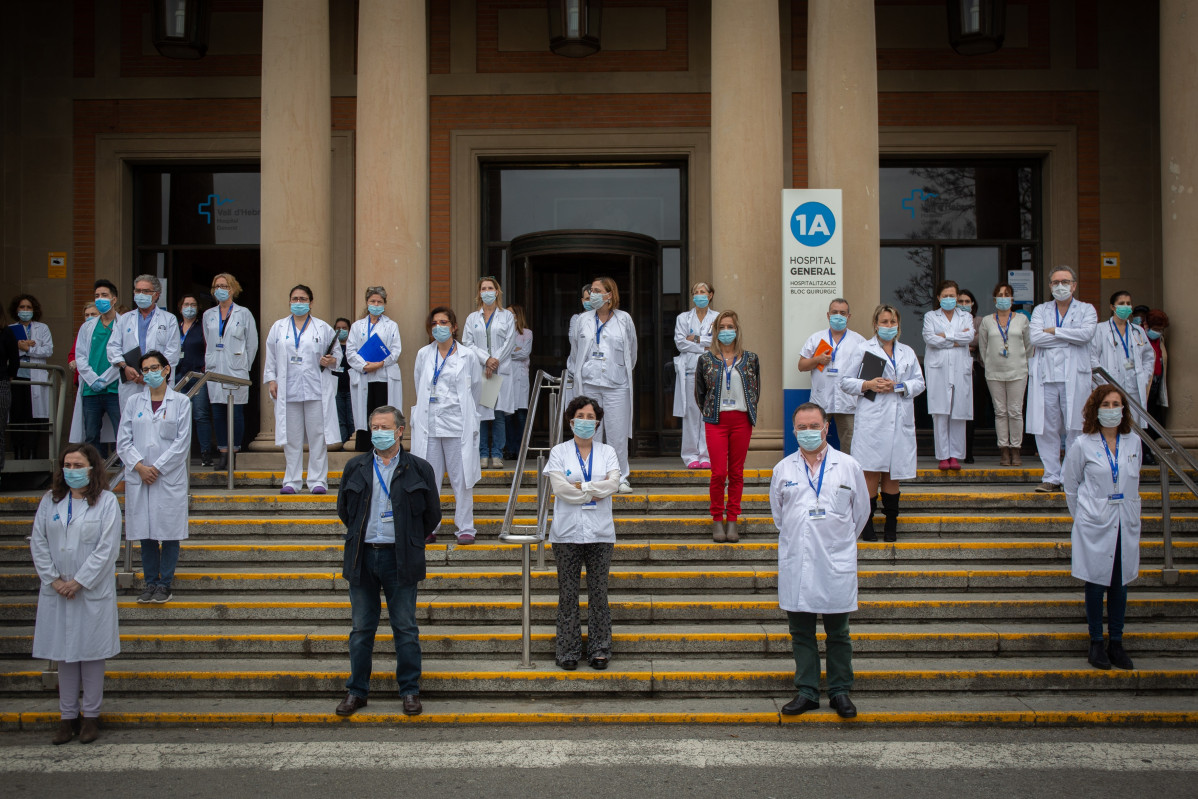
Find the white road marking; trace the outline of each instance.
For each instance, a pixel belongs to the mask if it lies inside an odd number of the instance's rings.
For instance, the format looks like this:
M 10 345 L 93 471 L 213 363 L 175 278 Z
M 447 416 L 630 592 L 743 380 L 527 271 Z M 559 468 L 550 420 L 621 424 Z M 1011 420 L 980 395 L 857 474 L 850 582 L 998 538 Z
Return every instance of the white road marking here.
M 936 742 L 800 743 L 686 739 L 675 741 L 524 740 L 509 742 L 471 742 L 468 763 L 472 770 L 492 768 L 558 768 L 566 766 L 665 766 L 699 768 L 736 767 L 829 767 L 892 770 L 1004 769 L 1035 770 L 1080 769 L 1090 771 L 1198 771 L 1198 745 L 1107 743 L 968 744 Z M 322 768 L 379 770 L 462 769 L 462 753 L 421 743 L 341 742 L 312 742 L 247 744 L 107 744 L 102 741 L 92 746 L 0 746 L 0 773 L 121 772 L 218 769 L 287 770 Z

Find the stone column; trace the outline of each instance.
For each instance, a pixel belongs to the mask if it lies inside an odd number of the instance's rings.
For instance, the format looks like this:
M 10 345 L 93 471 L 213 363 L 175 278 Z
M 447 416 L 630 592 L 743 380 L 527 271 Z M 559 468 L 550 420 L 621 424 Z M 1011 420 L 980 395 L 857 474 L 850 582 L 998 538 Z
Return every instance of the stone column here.
M 1198 351 L 1192 346 L 1198 335 L 1198 323 L 1191 306 L 1194 297 L 1198 297 L 1198 274 L 1192 262 L 1198 247 L 1198 141 L 1194 135 L 1198 128 L 1198 0 L 1162 0 L 1160 11 L 1160 81 L 1162 265 L 1163 304 L 1171 322 L 1166 338 L 1169 343 L 1168 375 L 1169 403 L 1167 422 L 1171 432 L 1188 448 L 1198 447 Z
M 807 71 L 807 110 L 809 188 L 840 188 L 843 194 L 842 223 L 844 234 L 844 294 L 855 314 L 853 327 L 864 335 L 871 326 L 869 321 L 880 297 L 879 154 L 876 44 L 873 0 L 810 0 L 808 7 Z
M 778 0 L 712 0 L 711 113 L 712 271 L 718 309 L 738 311 L 747 348 L 760 355 L 763 388 L 751 448 L 780 452 L 783 446 L 782 425 L 781 259 L 780 204 L 783 185 L 782 96 Z
M 388 313 L 399 325 L 403 347 L 400 361 L 405 377 L 405 405 L 414 402 L 416 387 L 410 380 L 416 352 L 429 341 L 424 324 L 429 308 L 429 199 L 428 92 L 425 0 L 360 0 L 359 9 L 355 200 L 356 240 L 354 309 L 363 308 L 365 287 L 379 285 L 388 289 Z M 464 321 L 465 309 L 458 309 L 460 321 Z
M 313 314 L 331 322 L 331 120 L 329 18 L 327 0 L 263 0 L 261 148 L 261 305 L 258 310 L 262 347 L 272 323 L 288 314 L 288 290 L 298 283 L 306 284 L 314 291 Z M 274 448 L 273 404 L 264 385 L 261 389 L 262 429 L 255 443 L 257 448 Z

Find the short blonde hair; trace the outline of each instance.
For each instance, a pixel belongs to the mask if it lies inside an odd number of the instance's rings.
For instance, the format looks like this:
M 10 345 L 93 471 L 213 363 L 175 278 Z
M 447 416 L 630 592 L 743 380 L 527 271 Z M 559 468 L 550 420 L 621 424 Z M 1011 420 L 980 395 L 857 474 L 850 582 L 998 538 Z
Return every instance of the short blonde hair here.
M 873 314 L 872 323 L 875 328 L 878 326 L 878 321 L 882 313 L 889 312 L 894 314 L 900 334 L 901 336 L 901 315 L 897 308 L 888 304 L 879 304 L 876 308 Z
M 224 277 L 229 287 L 230 296 L 233 300 L 238 297 L 243 290 L 238 280 L 231 273 L 223 272 L 213 276 L 212 283 L 215 284 L 216 279 Z
M 502 287 L 498 279 L 492 276 L 485 276 L 479 279 L 476 288 L 476 308 L 481 310 L 484 306 L 481 297 L 482 285 L 486 282 L 491 282 L 495 286 L 496 292 L 496 300 L 495 305 L 498 310 L 504 308 L 504 296 Z
M 715 356 L 722 359 L 722 354 L 718 337 L 721 322 L 727 318 L 733 322 L 737 334 L 734 344 L 736 358 L 744 354 L 743 337 L 736 311 L 726 310 L 719 313 L 714 322 L 712 330 L 712 342 L 709 348 L 710 352 Z
M 596 282 L 601 284 L 606 292 L 611 294 L 611 309 L 614 311 L 619 309 L 620 301 L 618 288 L 614 279 L 606 276 L 597 277 L 592 281 L 592 285 Z
M 703 281 L 697 281 L 691 287 L 691 294 L 694 295 L 701 288 L 706 289 L 710 296 L 714 296 L 715 292 L 713 287 L 709 282 Z

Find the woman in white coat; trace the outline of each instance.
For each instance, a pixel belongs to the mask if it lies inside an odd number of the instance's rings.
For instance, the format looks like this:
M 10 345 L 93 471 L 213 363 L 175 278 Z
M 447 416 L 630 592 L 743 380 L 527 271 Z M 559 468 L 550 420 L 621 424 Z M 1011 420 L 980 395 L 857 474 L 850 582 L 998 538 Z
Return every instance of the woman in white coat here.
M 303 485 L 303 445 L 306 437 L 309 450 L 307 485 L 312 494 L 325 494 L 327 490 L 327 441 L 339 441 L 339 426 L 335 401 L 337 378 L 332 369 L 336 364 L 336 357 L 330 353 L 337 336 L 327 323 L 311 315 L 310 308 L 313 297 L 311 289 L 303 284 L 294 287 L 289 294 L 291 314 L 273 324 L 267 337 L 263 377 L 274 404 L 275 442 L 284 448 L 286 467 L 281 494 L 295 494 Z
M 620 479 L 620 465 L 613 447 L 595 440 L 595 434 L 604 417 L 604 410 L 598 402 L 583 394 L 571 400 L 564 413 L 564 425 L 573 432 L 573 437 L 551 449 L 545 469 L 554 495 L 554 515 L 549 537 L 556 563 L 559 591 L 556 634 L 556 664 L 564 670 L 573 671 L 582 655 L 579 591 L 582 567 L 586 567 L 588 612 L 588 658 L 591 669 L 606 670 L 612 651 L 611 617 L 608 602 L 608 579 L 615 540 L 615 531 L 611 496 L 617 492 Z
M 714 324 L 719 312 L 709 306 L 715 292 L 710 283 L 701 281 L 694 284 L 691 289 L 694 307 L 677 316 L 673 340 L 679 353 L 673 360 L 675 376 L 673 415 L 682 418 L 682 433 L 681 456 L 688 469 L 712 468 L 707 448 L 703 416 L 695 397 L 694 383 L 696 366 L 701 355 L 710 348 L 714 333 Z
M 31 554 L 40 582 L 32 651 L 33 657 L 57 662 L 61 720 L 52 744 L 68 743 L 77 732 L 81 743 L 91 743 L 98 735 L 98 719 L 102 701 L 106 659 L 120 652 L 114 567 L 120 550 L 121 512 L 117 497 L 105 488 L 103 462 L 97 450 L 89 444 L 69 444 L 59 458 L 50 491 L 43 496 L 34 519 L 30 541 Z
M 1113 377 L 1115 382 L 1140 403 L 1141 407 L 1147 408 L 1148 393 L 1152 382 L 1155 360 L 1155 353 L 1143 328 L 1129 321 L 1134 307 L 1130 293 L 1118 290 L 1110 298 L 1111 316 L 1105 324 L 1097 326 L 1090 350 L 1092 367 L 1102 367 Z M 1141 426 L 1146 423 L 1142 417 L 1134 417 Z M 1105 378 L 1095 375 L 1095 379 L 1106 382 Z
M 966 458 L 966 422 L 973 419 L 972 358 L 969 348 L 975 336 L 972 315 L 956 310 L 958 287 L 955 281 L 945 280 L 937 287 L 936 298 L 940 307 L 924 315 L 922 336 L 926 346 L 924 363 L 928 396 L 928 409 L 933 418 L 935 453 L 941 471 L 961 470 L 959 459 Z
M 369 418 L 374 409 L 383 405 L 403 408 L 403 385 L 401 369 L 398 361 L 403 348 L 398 324 L 385 314 L 388 291 L 382 286 L 371 286 L 365 290 L 366 312 L 351 326 L 346 345 L 346 360 L 350 367 L 349 376 L 352 412 L 355 426 L 355 450 L 361 452 L 371 451 Z M 374 353 L 372 344 L 368 353 L 373 358 L 383 355 L 381 359 L 368 361 L 358 352 L 375 335 L 385 349 Z
M 250 368 L 257 354 L 259 343 L 257 324 L 251 310 L 234 302 L 241 292 L 241 285 L 231 273 L 220 273 L 213 278 L 211 288 L 213 297 L 217 302 L 216 306 L 205 311 L 203 315 L 203 329 L 205 340 L 205 370 L 246 379 L 250 379 Z M 226 468 L 229 448 L 227 414 L 228 388 L 215 383 L 206 384 L 220 457 L 215 467 L 218 471 Z M 234 413 L 233 452 L 241 451 L 244 434 L 244 409 L 249 400 L 249 386 L 233 389 Z
M 900 333 L 901 315 L 895 307 L 886 304 L 877 306 L 873 315 L 874 336 L 861 347 L 845 365 L 841 385 L 846 393 L 862 397 L 857 406 L 851 454 L 863 468 L 869 493 L 870 511 L 862 536 L 864 541 L 877 541 L 872 519 L 876 509 L 879 484 L 885 518 L 884 537 L 887 542 L 897 541 L 897 520 L 899 513 L 900 481 L 916 477 L 917 467 L 914 398 L 925 390 L 925 382 L 914 350 L 897 340 Z M 858 377 L 867 354 L 882 360 L 883 371 L 880 377 L 865 381 Z M 872 401 L 864 393 L 868 391 L 874 394 Z
M 500 380 L 498 395 L 492 406 L 480 404 L 480 459 L 484 467 L 503 468 L 503 452 L 506 436 L 505 415 L 516 410 L 516 389 L 512 374 L 512 354 L 516 345 L 517 332 L 514 314 L 504 308 L 503 291 L 497 279 L 485 276 L 478 282 L 477 309 L 467 317 L 461 337 L 461 345 L 474 352 L 483 370 L 485 392 L 490 381 Z
M 128 541 L 139 541 L 145 584 L 139 603 L 165 603 L 172 598 L 171 586 L 179 554 L 179 542 L 188 537 L 188 461 L 191 439 L 191 402 L 186 396 L 170 388 L 170 365 L 162 353 L 151 351 L 142 356 L 140 367 L 146 387 L 126 403 L 118 433 L 117 450 L 124 466 L 126 533 Z
M 567 339 L 569 348 L 566 366 L 563 375 L 563 385 L 561 395 L 561 406 L 566 407 L 577 392 L 577 377 L 570 371 L 571 364 L 575 363 L 576 357 L 575 347 L 578 321 L 586 311 L 590 310 L 589 301 L 591 283 L 586 283 L 581 290 L 581 298 L 582 312 L 571 315 L 568 325 Z
M 456 537 L 459 544 L 473 544 L 475 539 L 472 489 L 481 477 L 479 446 L 478 403 L 482 379 L 482 368 L 473 352 L 465 349 L 456 341 L 457 317 L 451 308 L 439 306 L 430 311 L 425 327 L 434 341 L 417 351 L 413 374 L 418 395 L 409 415 L 412 454 L 427 461 L 433 469 L 439 491 L 447 472 L 454 492 Z M 436 531 L 426 537 L 426 543 L 436 542 Z
M 45 370 L 30 369 L 31 365 L 47 362 L 54 352 L 53 339 L 49 327 L 41 321 L 41 305 L 32 294 L 20 294 L 10 302 L 9 311 L 15 323 L 10 326 L 16 336 L 21 365 L 17 378 L 49 382 L 49 375 Z M 34 386 L 18 385 L 12 387 L 12 402 L 9 412 L 8 436 L 16 459 L 29 459 L 35 456 L 39 431 L 48 429 L 50 410 L 50 392 L 48 386 Z
M 508 308 L 514 314 L 517 332 L 516 343 L 512 355 L 512 374 L 514 383 L 516 410 L 506 418 L 505 449 L 504 457 L 514 460 L 521 445 L 527 419 L 531 389 L 530 370 L 533 341 L 533 332 L 529 327 L 526 313 L 522 305 L 514 304 Z
M 1090 394 L 1083 409 L 1083 430 L 1070 447 L 1061 473 L 1069 511 L 1074 519 L 1071 538 L 1072 575 L 1085 582 L 1085 605 L 1090 639 L 1089 662 L 1098 669 L 1133 669 L 1133 663 L 1121 644 L 1127 600 L 1127 584 L 1138 577 L 1141 527 L 1139 481 L 1141 462 L 1139 441 L 1132 431 L 1132 417 L 1118 389 L 1101 385 Z M 1106 594 L 1109 640 L 1103 652 L 1103 595 Z
M 636 364 L 638 344 L 635 326 L 630 315 L 619 309 L 619 293 L 615 281 L 609 277 L 599 277 L 592 282 L 589 304 L 592 310 L 582 315 L 578 323 L 574 350 L 576 357 L 571 371 L 577 376 L 578 394 L 594 398 L 603 406 L 605 419 L 601 430 L 603 441 L 615 449 L 621 468 L 620 493 L 631 493 L 628 441 L 633 435 L 632 415 L 635 391 L 633 372 Z

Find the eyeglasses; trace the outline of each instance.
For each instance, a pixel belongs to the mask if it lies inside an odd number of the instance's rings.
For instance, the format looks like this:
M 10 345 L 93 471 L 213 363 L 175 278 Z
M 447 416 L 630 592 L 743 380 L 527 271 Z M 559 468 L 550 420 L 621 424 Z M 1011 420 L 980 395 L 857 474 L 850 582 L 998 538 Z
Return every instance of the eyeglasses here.
M 1074 281 L 1066 279 L 1067 280 L 1061 280 L 1051 281 L 1051 287 L 1064 286 L 1068 287 L 1072 285 Z
M 143 375 L 161 372 L 163 366 L 155 366 L 151 367 L 142 367 L 141 371 Z

